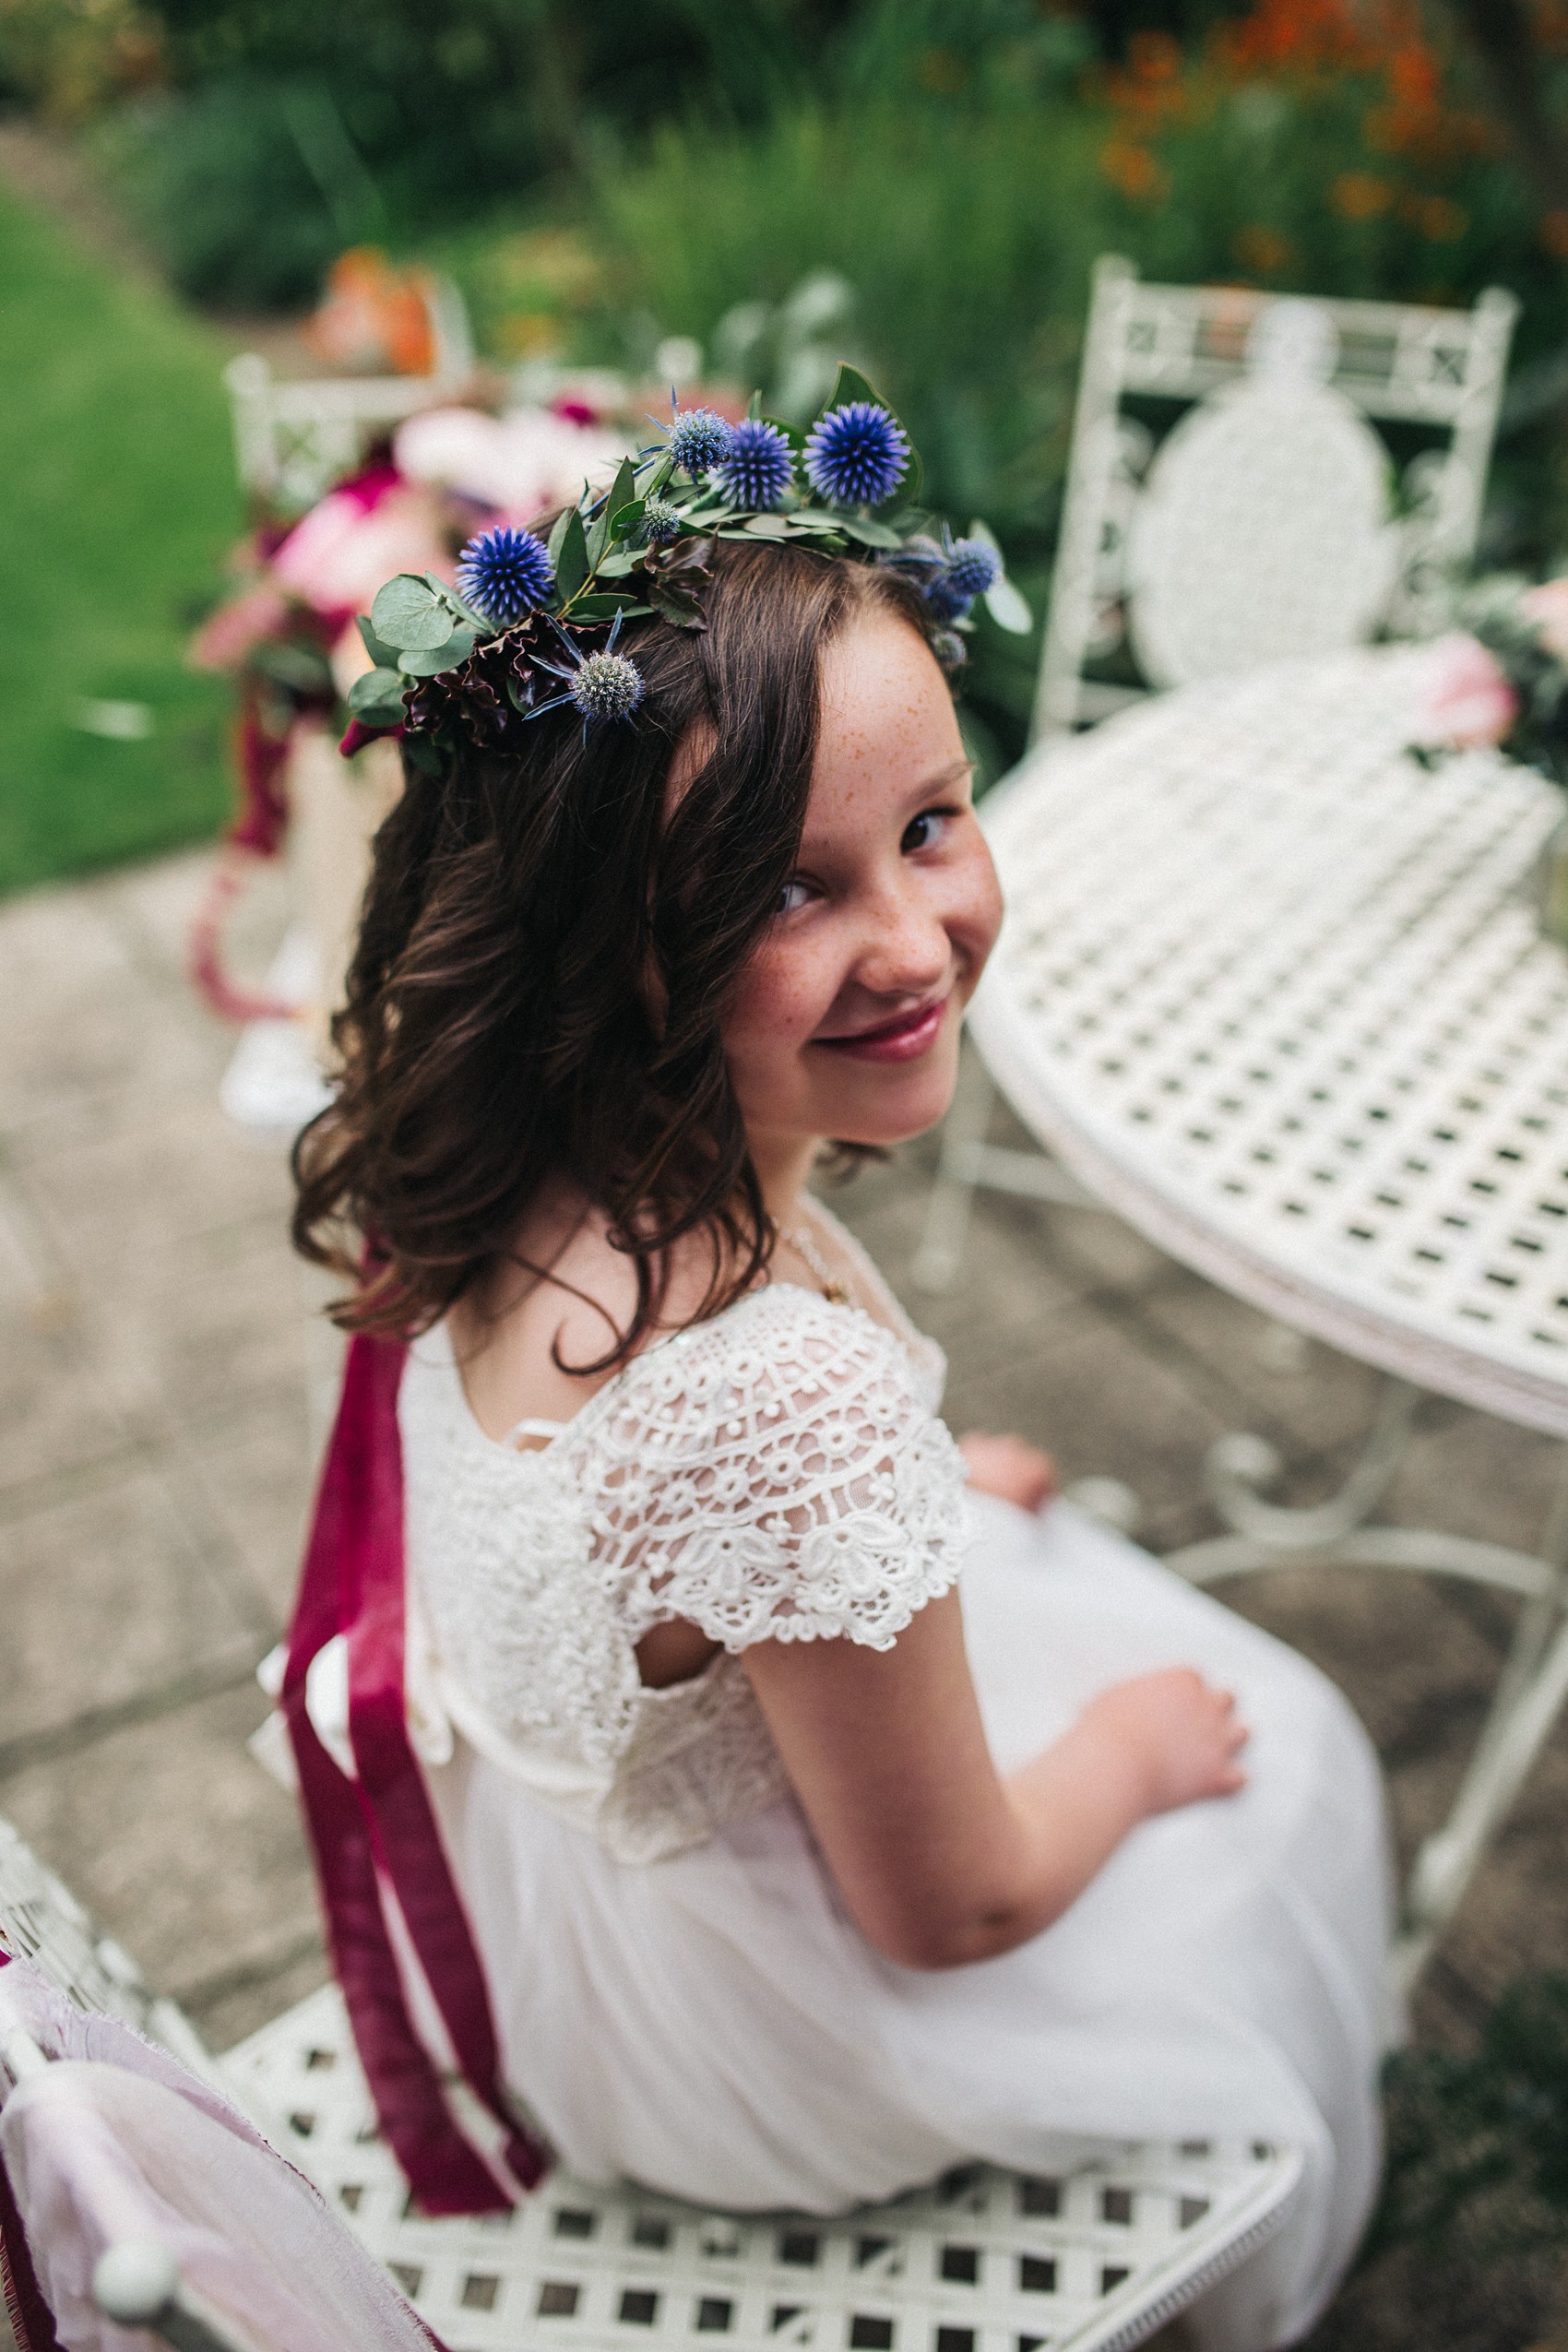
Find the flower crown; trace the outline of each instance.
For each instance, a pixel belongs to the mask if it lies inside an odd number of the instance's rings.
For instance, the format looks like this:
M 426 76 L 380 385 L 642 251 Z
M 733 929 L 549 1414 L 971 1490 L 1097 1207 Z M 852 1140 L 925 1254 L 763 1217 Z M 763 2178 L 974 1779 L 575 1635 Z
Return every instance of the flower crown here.
M 921 589 L 932 615 L 933 648 L 949 668 L 961 663 L 974 604 L 982 600 L 999 626 L 1021 634 L 1032 625 L 1028 606 L 1005 577 L 999 547 L 980 522 L 960 540 L 917 505 L 921 466 L 899 421 L 856 371 L 841 365 L 831 398 L 805 434 L 762 415 L 757 395 L 744 422 L 732 425 L 707 408 L 672 409 L 667 439 L 624 461 L 609 492 L 585 491 L 543 538 L 505 524 L 481 533 L 463 547 L 454 588 L 434 575 L 400 575 L 383 586 L 360 630 L 374 666 L 349 692 L 350 750 L 374 733 L 401 731 L 408 756 L 434 773 L 444 741 L 455 733 L 486 746 L 507 742 L 526 722 L 569 704 L 585 724 L 634 718 L 646 691 L 637 664 L 617 647 L 626 623 L 658 616 L 680 627 L 701 628 L 713 541 L 804 546 L 898 569 Z

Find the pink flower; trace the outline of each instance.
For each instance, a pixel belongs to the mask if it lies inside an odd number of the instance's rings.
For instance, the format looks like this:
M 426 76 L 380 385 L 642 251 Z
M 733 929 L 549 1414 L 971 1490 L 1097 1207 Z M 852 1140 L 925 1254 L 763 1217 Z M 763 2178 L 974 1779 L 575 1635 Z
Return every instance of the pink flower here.
M 331 493 L 309 513 L 279 548 L 272 561 L 272 576 L 280 586 L 323 613 L 367 612 L 377 589 L 394 574 L 433 572 L 450 580 L 454 566 L 443 537 L 435 505 L 429 493 L 411 484 L 387 492 L 369 512 L 350 490 Z
M 286 597 L 267 580 L 253 585 L 212 614 L 193 637 L 187 657 L 194 668 L 219 671 L 240 667 L 255 646 L 279 632 L 289 610 Z
M 1559 577 L 1528 590 L 1520 598 L 1520 610 L 1526 618 L 1535 624 L 1541 646 L 1560 661 L 1568 664 L 1568 577 Z
M 1427 745 L 1463 749 L 1496 746 L 1507 736 L 1519 712 L 1518 698 L 1496 659 L 1483 646 L 1468 635 L 1452 634 L 1439 640 L 1432 648 L 1433 663 L 1428 681 L 1420 719 L 1420 741 Z

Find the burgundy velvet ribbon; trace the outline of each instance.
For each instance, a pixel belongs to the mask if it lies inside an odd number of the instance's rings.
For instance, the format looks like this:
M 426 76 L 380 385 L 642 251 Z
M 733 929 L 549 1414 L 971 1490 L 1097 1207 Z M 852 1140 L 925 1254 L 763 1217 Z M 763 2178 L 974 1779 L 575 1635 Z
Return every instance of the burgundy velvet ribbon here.
M 523 2190 L 540 2180 L 550 2158 L 509 2114 L 484 1978 L 406 1727 L 404 1708 L 405 1585 L 402 1462 L 396 1403 L 407 1351 L 401 1345 L 359 1335 L 350 1342 L 339 1409 L 326 1459 L 291 1637 L 283 1705 L 293 1746 L 338 1976 L 382 2127 L 422 2208 L 431 2214 L 501 2212 L 515 2201 L 455 2121 L 434 2062 L 413 2028 L 383 1906 L 382 1878 L 389 1883 L 464 2075 L 476 2096 L 506 2130 L 505 2163 Z M 316 1737 L 305 1708 L 305 1676 L 314 1656 L 339 1633 L 348 1635 L 350 1736 L 360 1780 L 346 1779 Z

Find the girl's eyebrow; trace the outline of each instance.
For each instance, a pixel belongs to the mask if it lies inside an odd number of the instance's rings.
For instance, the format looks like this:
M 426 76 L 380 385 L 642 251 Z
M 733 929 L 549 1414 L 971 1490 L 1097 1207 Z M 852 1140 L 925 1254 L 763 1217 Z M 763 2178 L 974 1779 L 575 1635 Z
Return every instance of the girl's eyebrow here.
M 935 790 L 966 775 L 971 776 L 976 772 L 977 763 L 967 757 L 960 757 L 923 779 L 916 789 L 921 792 Z

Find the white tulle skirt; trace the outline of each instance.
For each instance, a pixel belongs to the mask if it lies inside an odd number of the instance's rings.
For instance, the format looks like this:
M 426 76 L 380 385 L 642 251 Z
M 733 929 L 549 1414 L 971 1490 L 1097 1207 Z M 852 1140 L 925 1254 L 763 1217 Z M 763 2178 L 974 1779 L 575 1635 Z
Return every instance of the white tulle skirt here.
M 492 1990 L 507 2073 L 572 2169 L 592 2180 L 622 2177 L 723 2208 L 837 2209 L 890 2195 L 968 2157 L 1043 2170 L 1062 2135 L 1287 2137 L 1307 2150 L 1308 2176 L 1285 2229 L 1203 2300 L 1191 2322 L 1206 2352 L 1263 2352 L 1305 2333 L 1348 2262 L 1375 2189 L 1390 1879 L 1379 1770 L 1344 1699 L 1303 1659 L 1062 1503 L 1037 1518 L 981 1497 L 961 1590 L 971 1665 L 994 1755 L 1006 1770 L 1062 1731 L 1098 1689 L 1153 1668 L 1189 1663 L 1236 1693 L 1252 1734 L 1246 1792 L 1143 1823 L 1062 1920 L 1004 1957 L 942 1973 L 916 1973 L 880 1958 L 849 1920 L 798 1809 L 784 1803 L 691 1852 L 647 1868 L 626 1867 L 542 1808 L 501 1770 L 464 1748 L 431 1779 Z

